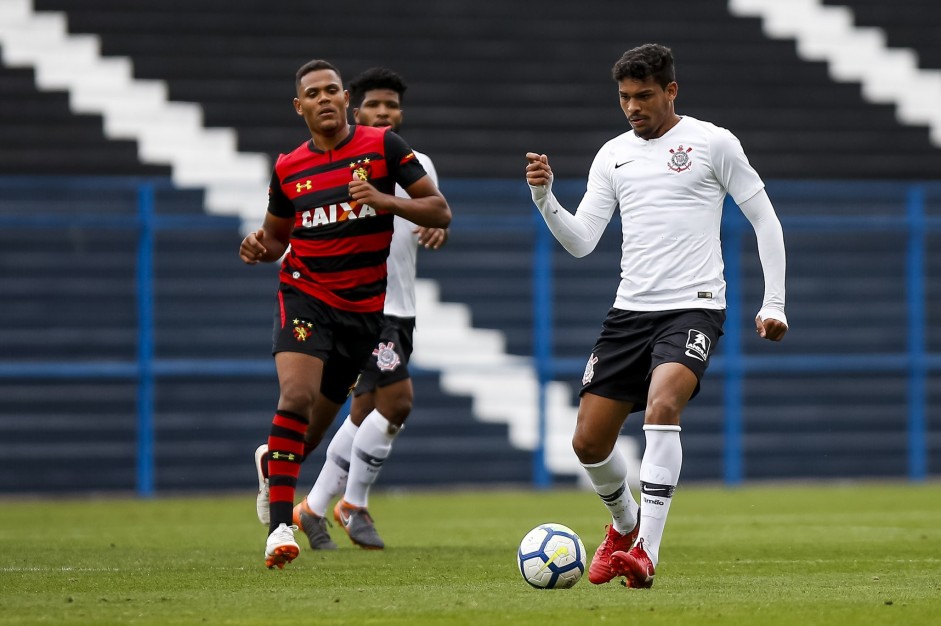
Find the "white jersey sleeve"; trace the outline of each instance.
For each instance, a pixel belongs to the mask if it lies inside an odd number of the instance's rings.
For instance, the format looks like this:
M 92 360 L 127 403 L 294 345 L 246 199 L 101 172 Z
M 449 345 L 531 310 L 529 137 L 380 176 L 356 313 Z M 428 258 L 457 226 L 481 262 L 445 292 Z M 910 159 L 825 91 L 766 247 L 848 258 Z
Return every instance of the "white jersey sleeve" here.
M 764 188 L 764 183 L 749 162 L 739 140 L 729 131 L 723 128 L 713 126 L 713 134 L 709 144 L 710 159 L 716 178 L 736 203 L 740 205 Z
M 741 210 L 752 225 L 756 234 L 759 256 L 762 265 L 765 287 L 763 303 L 756 317 L 776 319 L 787 325 L 787 320 L 784 312 L 785 298 L 785 280 L 786 260 L 782 228 L 766 192 L 762 189 L 740 205 Z
M 607 152 L 603 149 L 595 158 L 590 170 L 587 190 L 574 215 L 561 206 L 551 190 L 551 180 L 549 185 L 536 187 L 530 186 L 532 198 L 554 236 L 569 253 L 576 257 L 582 257 L 588 254 L 595 248 L 612 216 L 617 205 L 617 199 L 606 170 Z
M 750 164 L 738 139 L 731 132 L 717 127 L 715 135 L 710 145 L 710 155 L 717 178 L 736 202 L 755 230 L 765 285 L 764 299 L 757 317 L 777 319 L 787 325 L 784 309 L 785 299 L 785 272 L 786 262 L 782 228 L 760 178 Z

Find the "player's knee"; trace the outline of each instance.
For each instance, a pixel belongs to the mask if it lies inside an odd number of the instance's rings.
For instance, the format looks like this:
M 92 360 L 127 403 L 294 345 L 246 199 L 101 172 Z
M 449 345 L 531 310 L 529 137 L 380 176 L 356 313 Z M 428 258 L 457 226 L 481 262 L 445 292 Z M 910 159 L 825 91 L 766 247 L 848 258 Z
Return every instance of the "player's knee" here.
M 305 416 L 310 416 L 312 410 L 317 396 L 317 391 L 309 385 L 288 383 L 282 385 L 280 393 L 279 406 L 280 409 L 287 410 Z
M 402 426 L 410 414 L 413 406 L 412 397 L 403 394 L 389 400 L 383 407 L 379 408 L 380 412 L 392 424 L 398 426 Z
M 604 460 L 610 452 L 610 450 L 605 451 L 606 445 L 586 435 L 583 431 L 576 429 L 572 439 L 572 447 L 577 457 L 581 463 L 586 464 L 597 463 Z
M 673 398 L 665 397 L 659 398 L 651 398 L 648 402 L 645 412 L 645 423 L 660 424 L 678 424 L 682 409 L 682 405 Z
M 370 406 L 366 407 L 359 405 L 354 401 L 350 411 L 350 418 L 354 425 L 359 426 L 362 424 L 366 417 L 374 409 Z

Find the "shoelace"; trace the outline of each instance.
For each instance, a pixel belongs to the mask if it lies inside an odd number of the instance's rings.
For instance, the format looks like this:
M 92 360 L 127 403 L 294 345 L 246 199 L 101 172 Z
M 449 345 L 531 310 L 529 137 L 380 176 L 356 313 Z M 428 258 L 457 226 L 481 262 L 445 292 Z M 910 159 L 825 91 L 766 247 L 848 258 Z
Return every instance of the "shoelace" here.
M 611 526 L 606 526 L 606 530 L 604 539 L 601 547 L 608 552 L 613 551 L 614 547 L 614 540 L 613 535 L 611 531 L 614 530 Z M 615 533 L 618 531 L 614 531 Z
M 638 540 L 636 546 L 646 557 L 647 554 L 644 545 L 645 540 L 642 538 Z

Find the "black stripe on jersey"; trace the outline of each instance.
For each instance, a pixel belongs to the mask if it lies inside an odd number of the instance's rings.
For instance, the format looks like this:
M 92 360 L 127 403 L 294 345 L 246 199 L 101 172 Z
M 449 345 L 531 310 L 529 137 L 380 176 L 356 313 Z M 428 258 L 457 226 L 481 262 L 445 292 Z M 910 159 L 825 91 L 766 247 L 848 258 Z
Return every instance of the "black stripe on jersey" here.
M 387 285 L 387 281 L 383 280 L 376 282 L 345 290 L 337 290 L 333 292 L 337 296 L 351 302 L 356 302 L 370 298 L 386 291 Z
M 388 249 L 371 252 L 360 252 L 353 254 L 346 254 L 335 256 L 302 257 L 298 259 L 313 273 L 325 273 L 341 271 L 355 270 L 379 266 L 385 263 L 388 253 Z
M 304 195 L 296 196 L 293 200 L 295 210 L 301 212 L 335 204 L 348 203 L 352 200 L 349 191 L 348 184 L 326 189 L 316 189 Z M 390 195 L 394 194 L 394 181 L 389 177 L 369 179 L 368 182 L 379 191 Z
M 292 174 L 286 177 L 281 184 L 288 184 L 302 178 L 312 178 L 319 174 L 330 172 L 336 170 L 345 170 L 349 169 L 349 162 L 354 162 L 358 160 L 367 158 L 371 160 L 380 160 L 384 157 L 378 152 L 368 152 L 333 162 L 309 168 Z

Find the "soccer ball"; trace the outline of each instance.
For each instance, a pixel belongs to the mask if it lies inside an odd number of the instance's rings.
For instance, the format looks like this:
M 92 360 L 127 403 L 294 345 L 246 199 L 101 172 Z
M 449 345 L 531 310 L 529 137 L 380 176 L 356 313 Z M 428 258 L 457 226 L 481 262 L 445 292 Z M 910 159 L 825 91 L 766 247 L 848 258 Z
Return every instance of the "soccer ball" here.
M 570 588 L 578 582 L 585 570 L 585 549 L 583 543 L 575 532 L 566 526 L 556 523 L 546 523 L 538 526 L 527 533 L 520 543 L 518 553 L 518 564 L 519 570 L 526 582 L 534 587 L 542 589 L 559 589 Z

